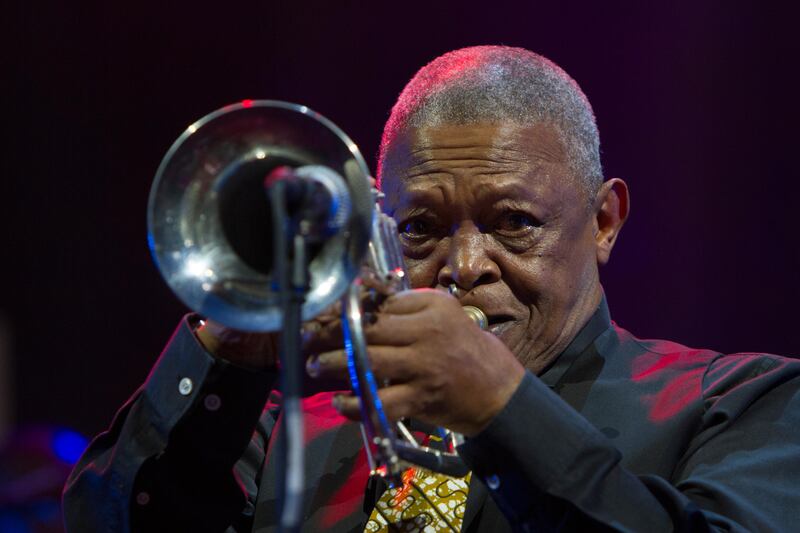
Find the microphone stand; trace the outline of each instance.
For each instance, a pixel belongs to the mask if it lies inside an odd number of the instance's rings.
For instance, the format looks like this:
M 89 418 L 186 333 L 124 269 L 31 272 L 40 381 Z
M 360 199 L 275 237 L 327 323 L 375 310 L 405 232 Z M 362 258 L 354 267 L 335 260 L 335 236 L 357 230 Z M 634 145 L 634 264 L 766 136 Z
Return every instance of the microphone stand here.
M 309 262 L 307 240 L 310 223 L 303 208 L 290 213 L 286 203 L 295 196 L 289 189 L 295 187 L 290 175 L 285 178 L 265 183 L 266 192 L 271 205 L 273 236 L 273 256 L 275 263 L 275 281 L 281 302 L 282 314 L 282 329 L 280 337 L 280 368 L 283 427 L 278 433 L 278 484 L 279 530 L 287 533 L 299 531 L 302 519 L 305 476 L 302 398 L 302 373 L 304 366 L 302 361 L 301 338 L 302 307 L 309 289 Z

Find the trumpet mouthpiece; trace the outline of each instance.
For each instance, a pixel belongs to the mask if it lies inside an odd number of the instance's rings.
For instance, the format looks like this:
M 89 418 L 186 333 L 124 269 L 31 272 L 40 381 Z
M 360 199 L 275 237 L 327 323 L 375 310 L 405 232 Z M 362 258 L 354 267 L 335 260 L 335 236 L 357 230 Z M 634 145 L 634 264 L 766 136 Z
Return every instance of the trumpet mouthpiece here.
M 462 307 L 462 308 L 469 318 L 472 319 L 475 324 L 483 330 L 487 330 L 488 326 L 488 319 L 485 313 L 479 308 L 474 306 L 467 305 Z

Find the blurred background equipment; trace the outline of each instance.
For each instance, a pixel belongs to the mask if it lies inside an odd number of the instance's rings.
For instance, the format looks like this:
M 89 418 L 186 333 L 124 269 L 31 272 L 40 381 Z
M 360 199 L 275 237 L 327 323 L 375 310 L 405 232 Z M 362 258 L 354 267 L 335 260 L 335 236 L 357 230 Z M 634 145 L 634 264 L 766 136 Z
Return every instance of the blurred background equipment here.
M 42 424 L 15 424 L 16 398 L 14 385 L 10 328 L 4 317 L 0 315 L 0 533 L 57 533 L 63 531 L 61 512 L 61 493 L 68 474 L 88 444 L 88 438 L 73 430 L 62 426 Z
M 69 472 L 88 444 L 88 438 L 70 429 L 43 425 L 32 425 L 18 428 L 8 435 L 0 449 L 0 533 L 54 533 L 63 531 L 61 512 L 61 493 Z

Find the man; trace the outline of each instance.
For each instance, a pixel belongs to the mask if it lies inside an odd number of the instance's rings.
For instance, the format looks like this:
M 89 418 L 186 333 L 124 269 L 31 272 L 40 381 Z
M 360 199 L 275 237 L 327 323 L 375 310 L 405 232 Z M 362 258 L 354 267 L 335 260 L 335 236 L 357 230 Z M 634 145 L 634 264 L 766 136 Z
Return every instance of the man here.
M 465 531 L 540 530 L 787 530 L 798 502 L 800 465 L 800 362 L 769 355 L 724 355 L 661 341 L 641 341 L 610 322 L 597 267 L 607 262 L 629 209 L 627 184 L 618 179 L 602 180 L 597 129 L 591 107 L 576 83 L 554 64 L 528 51 L 503 47 L 473 47 L 445 54 L 422 69 L 402 92 L 384 131 L 378 173 L 387 211 L 397 220 L 413 291 L 390 296 L 367 331 L 375 374 L 390 384 L 380 392 L 389 417 L 406 417 L 455 429 L 468 437 L 460 451 L 472 470 L 461 528 Z M 67 523 L 72 530 L 273 530 L 275 522 L 275 463 L 271 445 L 281 426 L 275 383 L 273 337 L 241 334 L 191 316 L 181 325 L 143 387 L 119 413 L 111 429 L 96 440 L 75 471 L 65 493 Z M 348 394 L 310 391 L 304 404 L 309 442 L 305 520 L 306 529 L 346 531 L 381 528 L 372 521 L 383 490 L 369 482 L 357 427 L 338 416 L 357 417 L 357 401 Z M 336 323 L 321 321 L 317 337 L 308 344 L 310 374 L 321 379 L 344 376 L 344 352 L 334 347 Z M 481 332 L 460 310 L 461 305 L 477 305 L 489 315 L 490 332 Z

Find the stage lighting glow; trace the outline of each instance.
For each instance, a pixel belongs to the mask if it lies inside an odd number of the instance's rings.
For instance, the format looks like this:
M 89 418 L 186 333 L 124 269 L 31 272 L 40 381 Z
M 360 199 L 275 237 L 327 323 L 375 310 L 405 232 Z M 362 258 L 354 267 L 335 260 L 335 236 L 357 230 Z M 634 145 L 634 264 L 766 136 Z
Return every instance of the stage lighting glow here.
M 190 257 L 187 261 L 185 267 L 185 275 L 196 278 L 200 278 L 200 279 L 209 277 L 214 274 L 209 267 L 208 261 L 202 257 Z
M 88 439 L 82 435 L 72 430 L 66 429 L 57 430 L 53 435 L 51 444 L 54 454 L 63 461 L 69 464 L 75 464 L 88 445 Z

